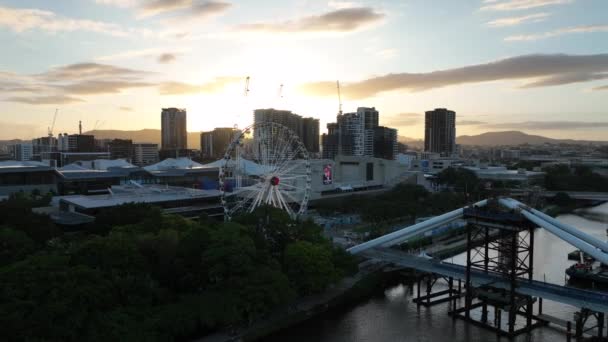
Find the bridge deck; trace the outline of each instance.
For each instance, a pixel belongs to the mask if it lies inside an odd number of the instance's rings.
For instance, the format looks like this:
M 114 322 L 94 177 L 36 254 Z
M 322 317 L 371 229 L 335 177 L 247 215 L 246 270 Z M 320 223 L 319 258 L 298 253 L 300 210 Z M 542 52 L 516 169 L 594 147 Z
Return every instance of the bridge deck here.
M 521 279 L 518 282 L 517 292 L 524 295 L 528 295 L 542 298 L 582 308 L 587 308 L 599 312 L 608 312 L 608 293 L 597 292 L 557 285 L 538 281 Z M 457 279 L 465 279 L 465 266 L 442 262 L 420 257 L 413 256 L 404 252 L 398 250 L 385 248 L 377 248 L 364 251 L 362 254 L 368 257 L 388 262 L 408 268 L 411 268 L 426 272 L 439 274 Z M 509 288 L 509 282 L 498 273 L 490 272 L 486 273 L 478 270 L 471 270 L 471 280 L 475 286 L 486 285 L 490 285 L 497 288 Z

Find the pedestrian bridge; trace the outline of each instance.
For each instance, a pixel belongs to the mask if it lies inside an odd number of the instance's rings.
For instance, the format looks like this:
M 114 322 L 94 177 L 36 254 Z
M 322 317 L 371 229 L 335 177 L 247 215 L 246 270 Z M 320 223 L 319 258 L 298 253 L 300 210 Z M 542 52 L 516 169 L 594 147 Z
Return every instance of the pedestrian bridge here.
M 542 228 L 604 264 L 608 265 L 608 243 L 592 236 L 511 198 L 502 198 L 481 201 L 469 207 L 461 208 L 349 248 L 348 252 L 407 268 L 423 271 L 427 280 L 426 296 L 420 297 L 420 279 L 418 279 L 418 304 L 430 305 L 450 301 L 450 315 L 461 318 L 510 337 L 527 331 L 551 321 L 542 312 L 542 298 L 580 308 L 580 312 L 575 316 L 576 336 L 581 337 L 585 332 L 585 324 L 590 317 L 596 317 L 598 336 L 602 337 L 604 325 L 604 313 L 608 312 L 608 293 L 580 289 L 533 280 L 534 232 L 537 227 Z M 466 262 L 464 266 L 433 259 L 427 256 L 416 256 L 392 247 L 460 219 L 466 220 Z M 453 289 L 453 280 L 465 281 L 465 306 L 457 309 L 457 300 L 462 295 L 459 284 L 457 291 Z M 450 289 L 432 293 L 433 286 L 438 278 L 445 278 Z M 518 316 L 525 316 L 523 328 L 517 329 Z M 481 309 L 481 320 L 476 320 L 471 312 Z M 487 321 L 491 306 L 493 307 L 494 323 Z M 502 323 L 503 311 L 507 313 L 507 330 Z M 538 315 L 534 314 L 534 303 L 538 297 Z
M 526 295 L 542 298 L 577 307 L 591 309 L 598 312 L 608 312 L 608 293 L 604 293 L 557 285 L 539 281 L 520 279 L 517 283 L 517 292 Z M 465 266 L 414 256 L 395 249 L 377 248 L 362 252 L 363 256 L 384 261 L 407 268 L 416 269 L 420 271 L 437 274 L 450 278 L 465 280 L 466 267 Z M 486 273 L 482 271 L 472 270 L 471 279 L 474 286 L 489 285 L 498 288 L 508 289 L 510 285 L 509 280 L 504 278 L 501 274 L 493 272 Z

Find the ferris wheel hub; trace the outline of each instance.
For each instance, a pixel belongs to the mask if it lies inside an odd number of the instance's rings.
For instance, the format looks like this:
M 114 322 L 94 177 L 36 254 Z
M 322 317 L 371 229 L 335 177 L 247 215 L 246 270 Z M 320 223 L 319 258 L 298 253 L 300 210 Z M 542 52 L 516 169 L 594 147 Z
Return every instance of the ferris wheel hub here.
M 277 176 L 273 176 L 270 180 L 271 185 L 275 186 L 279 185 L 280 181 L 280 180 Z

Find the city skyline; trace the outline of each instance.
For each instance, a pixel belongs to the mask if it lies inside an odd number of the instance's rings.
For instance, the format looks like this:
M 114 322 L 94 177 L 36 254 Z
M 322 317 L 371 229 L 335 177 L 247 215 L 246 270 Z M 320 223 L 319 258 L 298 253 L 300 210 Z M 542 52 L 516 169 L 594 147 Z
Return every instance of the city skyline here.
M 608 106 L 608 37 L 607 2 L 599 0 L 504 0 L 434 1 L 435 7 L 421 1 L 305 1 L 283 2 L 268 0 L 259 2 L 166 0 L 153 2 L 133 0 L 96 0 L 55 2 L 0 0 L 0 38 L 7 50 L 0 62 L 0 106 L 0 139 L 19 138 L 25 139 L 45 136 L 56 107 L 60 110 L 54 134 L 77 132 L 77 122 L 82 119 L 85 132 L 94 128 L 132 130 L 147 128 L 160 129 L 159 109 L 169 106 L 188 109 L 188 132 L 208 131 L 214 128 L 251 125 L 251 113 L 257 108 L 284 109 L 320 119 L 321 134 L 329 122 L 334 122 L 339 107 L 335 80 L 341 80 L 344 112 L 360 107 L 376 107 L 382 114 L 379 125 L 398 128 L 400 135 L 416 138 L 424 137 L 424 112 L 441 106 L 458 112 L 456 136 L 492 131 L 515 130 L 557 138 L 605 140 Z M 249 90 L 245 97 L 245 78 L 251 76 Z

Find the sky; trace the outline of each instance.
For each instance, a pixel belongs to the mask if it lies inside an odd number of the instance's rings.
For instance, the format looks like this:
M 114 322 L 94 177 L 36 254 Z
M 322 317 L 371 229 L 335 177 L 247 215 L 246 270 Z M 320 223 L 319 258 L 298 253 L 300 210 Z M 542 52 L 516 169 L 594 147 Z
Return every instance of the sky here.
M 44 137 L 58 108 L 54 133 L 76 133 L 81 120 L 84 130 L 160 128 L 160 113 L 162 107 L 179 107 L 188 110 L 188 131 L 204 131 L 219 127 L 245 127 L 252 124 L 254 108 L 288 109 L 303 116 L 320 118 L 322 133 L 327 123 L 335 120 L 339 105 L 336 81 L 340 80 L 343 112 L 352 112 L 361 106 L 378 108 L 382 125 L 398 128 L 400 136 L 423 138 L 424 111 L 445 107 L 457 112 L 457 135 L 477 134 L 489 131 L 516 130 L 558 138 L 608 141 L 608 0 L 377 0 L 371 1 L 295 0 L 0 0 L 0 133 L 0 139 Z

